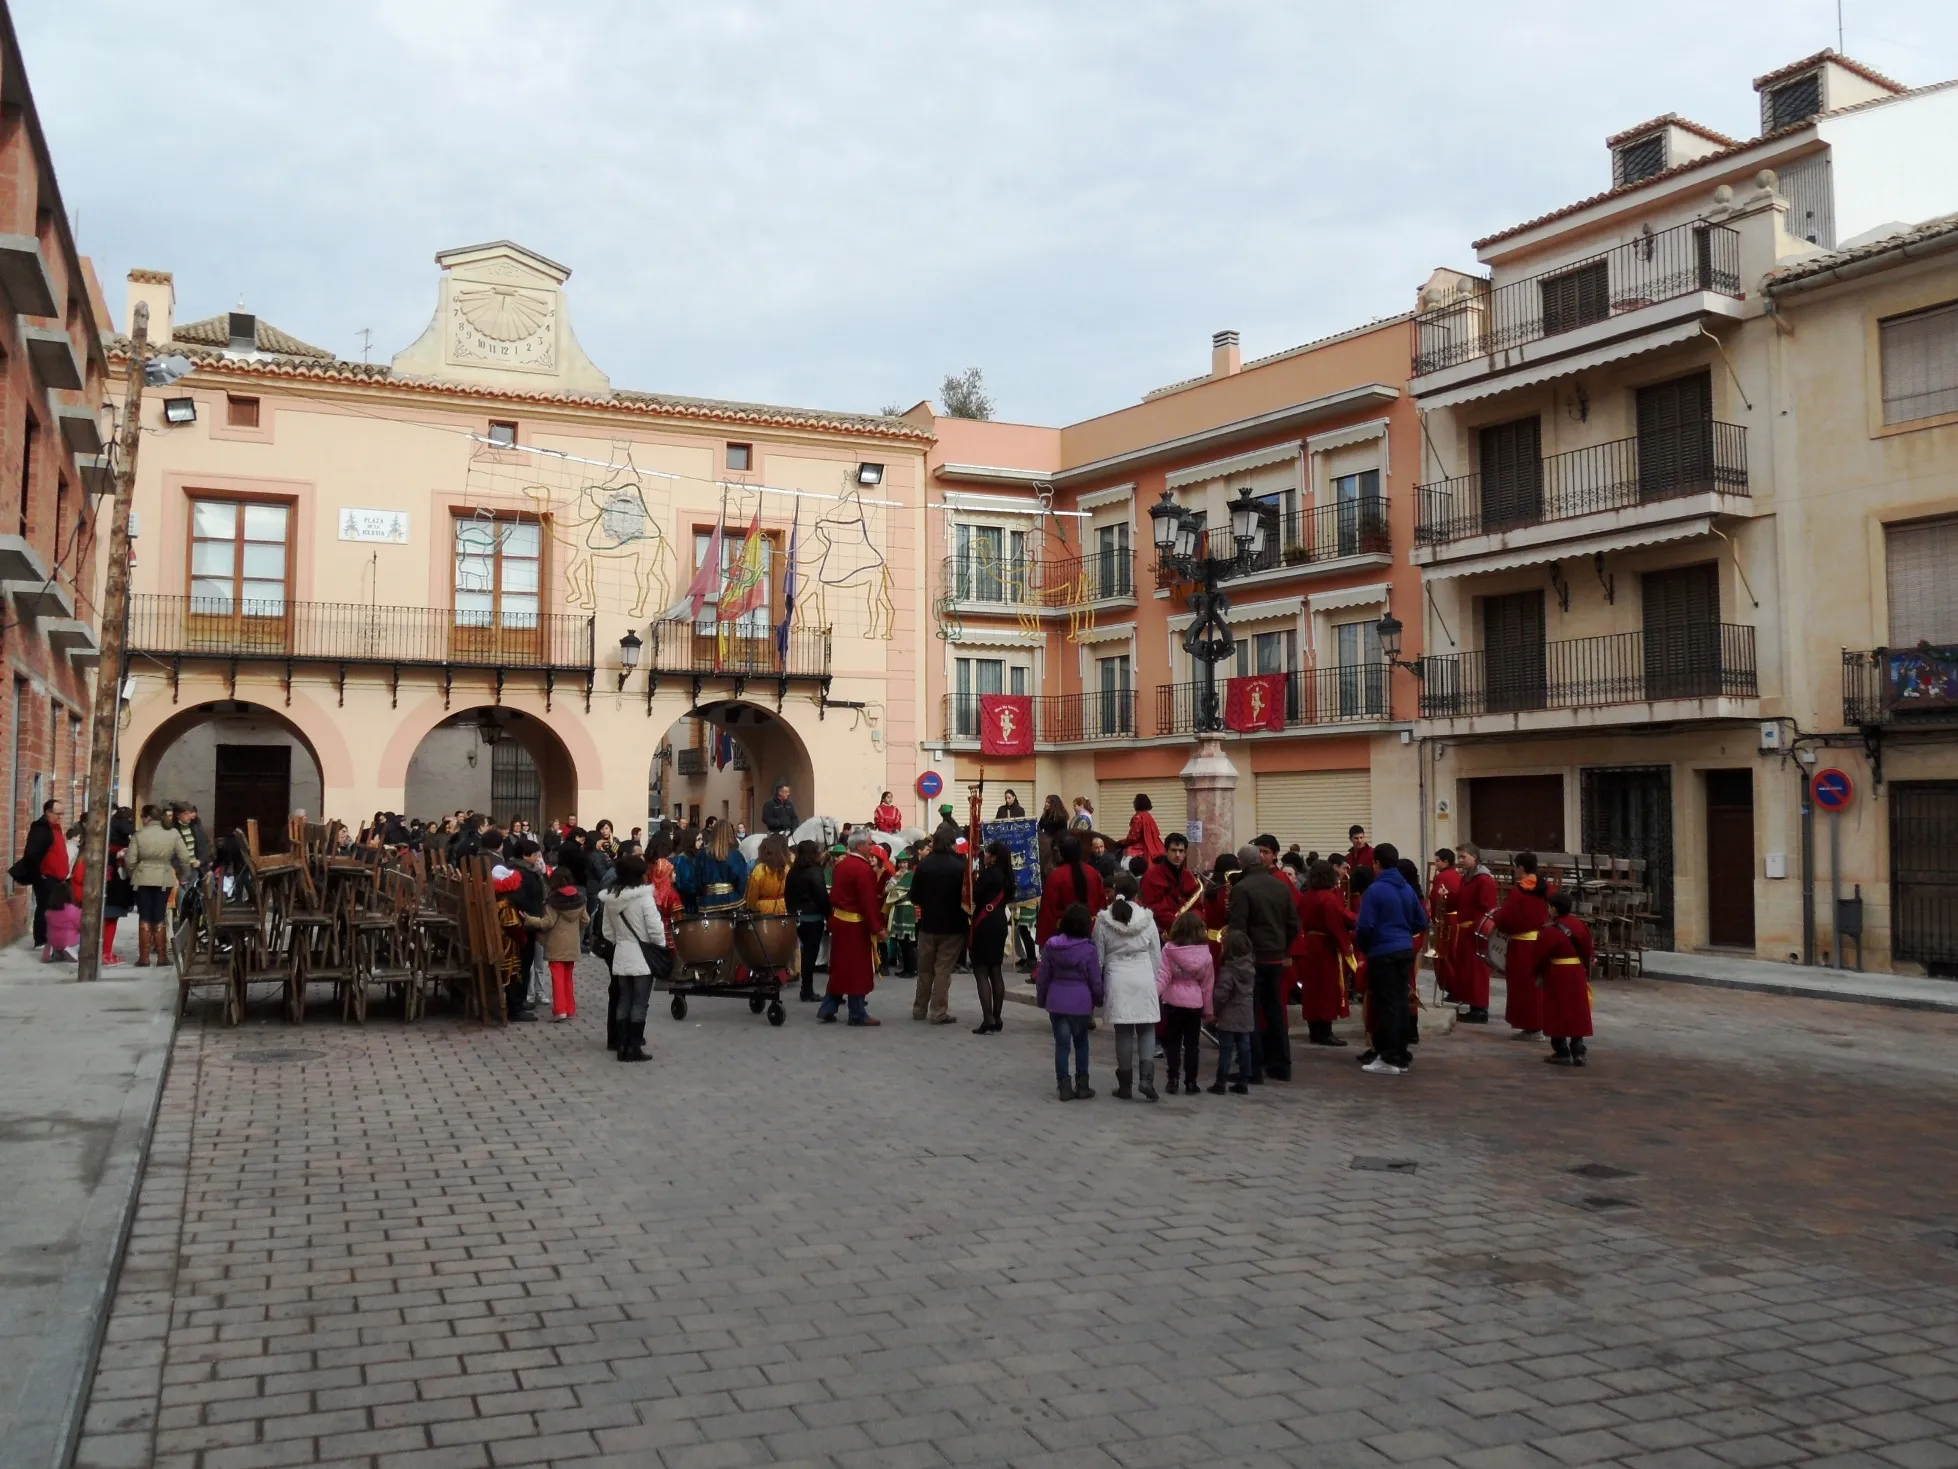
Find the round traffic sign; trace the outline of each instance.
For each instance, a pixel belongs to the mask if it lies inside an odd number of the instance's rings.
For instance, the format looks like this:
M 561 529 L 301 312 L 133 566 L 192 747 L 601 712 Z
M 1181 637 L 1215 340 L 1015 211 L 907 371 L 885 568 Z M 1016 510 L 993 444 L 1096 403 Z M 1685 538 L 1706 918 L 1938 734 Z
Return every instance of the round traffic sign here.
M 1824 811 L 1839 812 L 1846 809 L 1852 802 L 1854 791 L 1852 779 L 1840 768 L 1828 768 L 1819 772 L 1813 777 L 1812 786 L 1815 801 Z
M 944 788 L 942 779 L 937 772 L 928 770 L 918 777 L 916 786 L 919 796 L 927 800 L 933 799 L 940 795 Z

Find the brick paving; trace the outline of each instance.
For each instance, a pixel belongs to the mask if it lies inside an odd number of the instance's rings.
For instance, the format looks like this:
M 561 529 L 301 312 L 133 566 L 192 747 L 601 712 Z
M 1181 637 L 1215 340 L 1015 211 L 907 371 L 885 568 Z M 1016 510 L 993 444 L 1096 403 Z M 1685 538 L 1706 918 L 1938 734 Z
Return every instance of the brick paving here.
M 697 1002 L 683 1025 L 655 1013 L 652 1066 L 619 1066 L 601 1049 L 597 1016 L 486 1033 L 448 1021 L 184 1026 L 78 1462 L 84 1468 L 613 1463 L 679 1469 L 750 1465 L 1290 1465 L 1481 1469 L 1741 1469 L 1796 1462 L 1838 1469 L 1958 1467 L 1958 1018 L 1636 983 L 1603 990 L 1592 1068 L 1557 1072 L 1499 1032 L 1467 1028 L 1427 1046 L 1407 1078 L 1362 1077 L 1346 1053 L 1308 1052 L 1293 1083 L 1244 1098 L 1178 1097 L 1152 1107 L 1100 1098 L 1064 1106 L 1051 1099 L 1051 1046 L 1038 1013 L 1011 1006 L 999 1038 L 913 1025 L 886 989 L 881 1031 L 816 1026 L 807 1006 L 774 1031 L 736 1002 Z M 1353 1167 L 1355 1159 L 1412 1160 L 1416 1170 Z M 588 1008 L 603 995 L 596 971 L 580 975 Z

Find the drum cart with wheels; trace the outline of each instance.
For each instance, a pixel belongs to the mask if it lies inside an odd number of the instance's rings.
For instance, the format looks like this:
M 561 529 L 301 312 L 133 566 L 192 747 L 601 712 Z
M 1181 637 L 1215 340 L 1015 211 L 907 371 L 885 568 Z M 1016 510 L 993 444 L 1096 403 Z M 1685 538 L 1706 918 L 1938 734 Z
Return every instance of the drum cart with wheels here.
M 759 915 L 742 908 L 679 918 L 672 926 L 673 969 L 669 976 L 655 983 L 655 990 L 670 995 L 670 1012 L 675 1020 L 685 1019 L 690 997 L 746 998 L 752 1014 L 766 1014 L 770 1026 L 783 1026 L 787 1013 L 781 997 L 798 946 L 794 920 L 780 915 Z M 745 979 L 737 979 L 737 962 L 747 970 Z

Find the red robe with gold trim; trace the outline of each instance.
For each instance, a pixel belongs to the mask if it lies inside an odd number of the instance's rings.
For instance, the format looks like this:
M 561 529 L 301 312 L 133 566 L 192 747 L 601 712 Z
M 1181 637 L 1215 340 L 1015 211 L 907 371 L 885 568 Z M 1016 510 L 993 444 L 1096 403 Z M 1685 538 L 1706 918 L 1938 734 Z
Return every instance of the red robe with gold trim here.
M 885 927 L 881 878 L 871 862 L 854 852 L 837 861 L 830 891 L 831 913 L 828 925 L 832 943 L 826 994 L 840 996 L 869 995 L 875 987 L 875 946 Z
M 1476 945 L 1476 928 L 1483 916 L 1495 910 L 1499 901 L 1498 887 L 1492 874 L 1479 866 L 1472 875 L 1462 877 L 1456 903 L 1454 968 L 1455 998 L 1459 1004 L 1486 1011 L 1489 1007 L 1491 990 L 1489 970 Z
M 1450 1000 L 1460 1000 L 1455 984 L 1457 939 L 1456 934 L 1456 917 L 1459 898 L 1463 884 L 1461 875 L 1453 866 L 1437 869 L 1431 882 L 1428 897 L 1430 921 L 1430 938 L 1434 951 L 1434 965 L 1437 985 L 1441 993 Z
M 1539 963 L 1542 1031 L 1550 1037 L 1564 1039 L 1592 1036 L 1593 1028 L 1588 978 L 1595 955 L 1593 940 L 1587 925 L 1573 914 L 1546 922 L 1535 949 Z
M 1518 1031 L 1542 1030 L 1541 993 L 1538 987 L 1540 931 L 1550 915 L 1540 876 L 1521 876 L 1496 912 L 1496 927 L 1510 938 L 1505 968 L 1506 986 L 1505 1021 Z
M 1302 1009 L 1307 1022 L 1329 1022 L 1348 1015 L 1347 976 L 1352 953 L 1351 927 L 1346 910 L 1335 890 L 1307 890 L 1298 895 L 1297 902 L 1304 941 Z

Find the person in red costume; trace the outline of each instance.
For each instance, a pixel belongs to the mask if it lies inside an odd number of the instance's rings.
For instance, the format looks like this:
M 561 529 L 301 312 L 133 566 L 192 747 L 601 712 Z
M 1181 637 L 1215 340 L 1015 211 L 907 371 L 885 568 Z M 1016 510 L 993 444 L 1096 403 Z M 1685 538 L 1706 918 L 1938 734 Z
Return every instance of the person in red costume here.
M 1163 841 L 1163 854 L 1151 861 L 1141 880 L 1139 898 L 1142 905 L 1152 913 L 1159 933 L 1165 940 L 1177 917 L 1184 911 L 1194 908 L 1201 901 L 1202 883 L 1187 867 L 1188 842 L 1183 832 L 1173 832 Z
M 1106 905 L 1105 888 L 1100 874 L 1084 860 L 1081 835 L 1070 832 L 1058 845 L 1057 861 L 1045 878 L 1036 923 L 1036 941 L 1043 951 L 1048 939 L 1060 931 L 1061 919 L 1069 906 L 1078 902 L 1088 907 L 1091 919 Z
M 828 922 L 832 945 L 827 989 L 817 1015 L 820 1022 L 833 1023 L 843 1001 L 848 1003 L 850 1026 L 877 1026 L 882 1023 L 867 1013 L 867 997 L 874 991 L 877 941 L 886 927 L 882 892 L 885 880 L 870 856 L 876 844 L 869 830 L 860 827 L 851 834 L 846 855 L 836 863 L 829 895 L 831 909 Z
M 1355 824 L 1349 828 L 1349 850 L 1346 856 L 1351 867 L 1375 867 L 1375 854 L 1373 846 L 1367 841 L 1365 827 Z
M 873 814 L 873 824 L 878 831 L 895 834 L 903 825 L 903 813 L 893 802 L 891 791 L 886 790 L 882 793 L 880 801 Z
M 1589 927 L 1571 912 L 1571 901 L 1565 893 L 1556 892 L 1547 899 L 1550 915 L 1538 939 L 1542 1028 L 1551 1040 L 1552 1054 L 1544 1058 L 1550 1064 L 1584 1067 L 1588 1052 L 1586 1041 L 1593 1033 L 1588 977 L 1596 954 Z
M 1465 842 L 1457 851 L 1459 886 L 1455 902 L 1454 984 L 1456 1001 L 1462 1006 L 1457 1015 L 1465 1023 L 1487 1023 L 1490 994 L 1490 972 L 1478 948 L 1476 930 L 1483 917 L 1498 908 L 1499 895 L 1494 876 L 1480 864 L 1479 849 Z
M 1223 944 L 1227 930 L 1231 881 L 1239 866 L 1237 858 L 1231 853 L 1220 853 L 1215 862 L 1212 876 L 1200 906 L 1206 926 L 1207 939 L 1212 952 L 1213 972 L 1223 963 Z
M 1536 854 L 1521 850 L 1513 859 L 1516 876 L 1510 891 L 1495 916 L 1496 927 L 1509 938 L 1505 968 L 1506 986 L 1505 1020 L 1522 1039 L 1534 1039 L 1542 1033 L 1541 996 L 1538 988 L 1540 932 L 1550 916 L 1543 885 L 1538 875 Z
M 1341 1048 L 1347 1043 L 1333 1035 L 1332 1022 L 1348 1015 L 1347 976 L 1353 961 L 1351 924 L 1338 891 L 1333 867 L 1321 860 L 1308 869 L 1305 889 L 1296 896 L 1304 943 L 1302 1011 L 1307 1022 L 1309 1044 Z
M 1127 832 L 1118 846 L 1125 857 L 1141 856 L 1151 861 L 1164 853 L 1164 842 L 1153 814 L 1151 797 L 1139 792 L 1134 798 L 1134 812 Z
M 1435 870 L 1429 885 L 1428 904 L 1436 981 L 1440 993 L 1451 1001 L 1459 1001 L 1455 982 L 1456 916 L 1462 884 L 1461 874 L 1456 870 L 1456 854 L 1445 846 L 1435 852 Z

